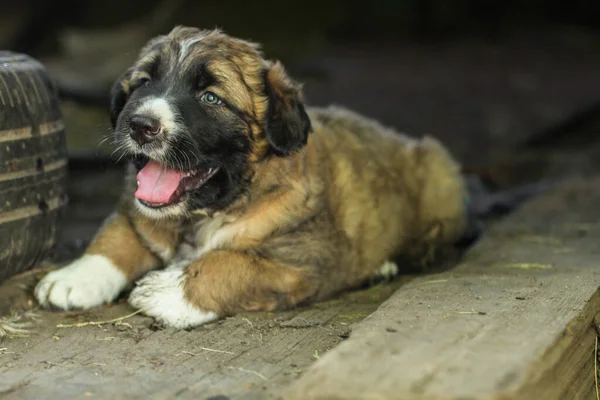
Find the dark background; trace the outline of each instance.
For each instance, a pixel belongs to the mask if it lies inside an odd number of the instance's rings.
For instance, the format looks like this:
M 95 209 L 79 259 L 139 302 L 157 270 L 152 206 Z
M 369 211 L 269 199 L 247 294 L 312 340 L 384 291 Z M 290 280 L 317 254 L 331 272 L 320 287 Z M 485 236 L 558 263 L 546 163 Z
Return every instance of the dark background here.
M 152 36 L 168 32 L 176 24 L 221 28 L 227 33 L 263 43 L 267 57 L 281 59 L 295 78 L 304 82 L 307 102 L 313 105 L 336 103 L 355 109 L 411 135 L 432 134 L 442 139 L 463 163 L 466 171 L 474 172 L 500 187 L 562 174 L 595 172 L 598 165 L 596 138 L 600 94 L 600 1 L 573 0 L 569 1 L 397 0 L 350 1 L 336 0 L 274 1 L 110 0 L 20 0 L 0 3 L 0 48 L 26 53 L 43 61 L 60 89 L 67 128 L 69 149 L 73 157 L 110 154 L 110 146 L 99 144 L 110 131 L 107 112 L 108 90 L 116 77 L 134 60 L 140 47 Z

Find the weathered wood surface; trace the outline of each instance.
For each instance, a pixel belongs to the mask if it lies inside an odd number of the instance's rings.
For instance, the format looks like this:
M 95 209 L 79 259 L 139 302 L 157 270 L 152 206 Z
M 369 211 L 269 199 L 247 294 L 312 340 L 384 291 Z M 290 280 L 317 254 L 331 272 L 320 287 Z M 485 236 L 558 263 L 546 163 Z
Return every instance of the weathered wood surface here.
M 593 326 L 594 315 L 600 311 L 600 269 L 599 262 L 600 246 L 600 179 L 572 182 L 532 201 L 490 231 L 487 237 L 469 252 L 462 264 L 450 271 L 416 279 L 405 285 L 353 330 L 351 337 L 319 360 L 289 390 L 287 399 L 545 399 L 595 399 L 594 367 L 596 332 Z
M 88 312 L 39 312 L 41 320 L 29 337 L 0 339 L 0 396 L 1 400 L 18 399 L 73 399 L 89 397 L 99 399 L 207 399 L 214 395 L 216 399 L 257 399 L 280 398 L 282 388 L 297 378 L 310 365 L 347 336 L 353 325 L 373 312 L 403 282 L 397 281 L 348 294 L 338 299 L 291 312 L 273 313 L 249 313 L 189 331 L 156 330 L 151 319 L 137 315 L 118 324 L 107 323 L 97 326 L 57 328 L 56 324 L 70 324 L 82 321 L 104 321 L 129 314 L 134 311 L 123 302 Z M 32 306 L 31 287 L 37 277 L 30 275 L 5 282 L 0 288 L 0 316 L 6 315 L 6 304 L 22 310 Z

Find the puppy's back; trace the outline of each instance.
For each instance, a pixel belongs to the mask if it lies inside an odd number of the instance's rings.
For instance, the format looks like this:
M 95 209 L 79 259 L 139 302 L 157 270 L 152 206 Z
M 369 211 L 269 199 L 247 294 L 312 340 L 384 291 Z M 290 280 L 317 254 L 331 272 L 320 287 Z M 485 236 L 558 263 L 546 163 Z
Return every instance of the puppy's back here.
M 356 268 L 375 268 L 416 240 L 428 240 L 433 237 L 438 241 L 448 242 L 457 239 L 464 227 L 466 199 L 466 192 L 458 164 L 440 142 L 429 136 L 419 139 L 409 137 L 355 112 L 335 106 L 309 109 L 315 132 L 308 145 L 321 149 L 319 168 L 323 171 L 326 165 L 330 176 L 327 183 L 329 203 L 339 228 L 346 234 L 361 257 L 353 257 L 362 264 Z

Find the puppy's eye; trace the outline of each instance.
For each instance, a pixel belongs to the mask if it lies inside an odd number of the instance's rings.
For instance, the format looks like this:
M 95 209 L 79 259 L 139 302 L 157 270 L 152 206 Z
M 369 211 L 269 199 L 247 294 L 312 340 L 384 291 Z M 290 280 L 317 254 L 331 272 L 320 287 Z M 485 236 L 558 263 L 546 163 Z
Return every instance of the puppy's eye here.
M 218 96 L 211 92 L 206 92 L 201 96 L 200 100 L 209 104 L 214 105 L 218 105 L 222 104 L 222 101 Z

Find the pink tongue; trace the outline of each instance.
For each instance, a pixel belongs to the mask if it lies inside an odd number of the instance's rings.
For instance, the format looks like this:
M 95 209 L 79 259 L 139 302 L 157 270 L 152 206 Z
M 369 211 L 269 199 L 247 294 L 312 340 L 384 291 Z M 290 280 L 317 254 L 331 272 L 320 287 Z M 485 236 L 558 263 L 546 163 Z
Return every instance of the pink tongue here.
M 137 176 L 138 186 L 135 196 L 141 200 L 152 203 L 169 203 L 169 201 L 177 189 L 183 173 L 176 170 L 168 169 L 164 166 L 154 161 L 149 161 L 139 172 Z

